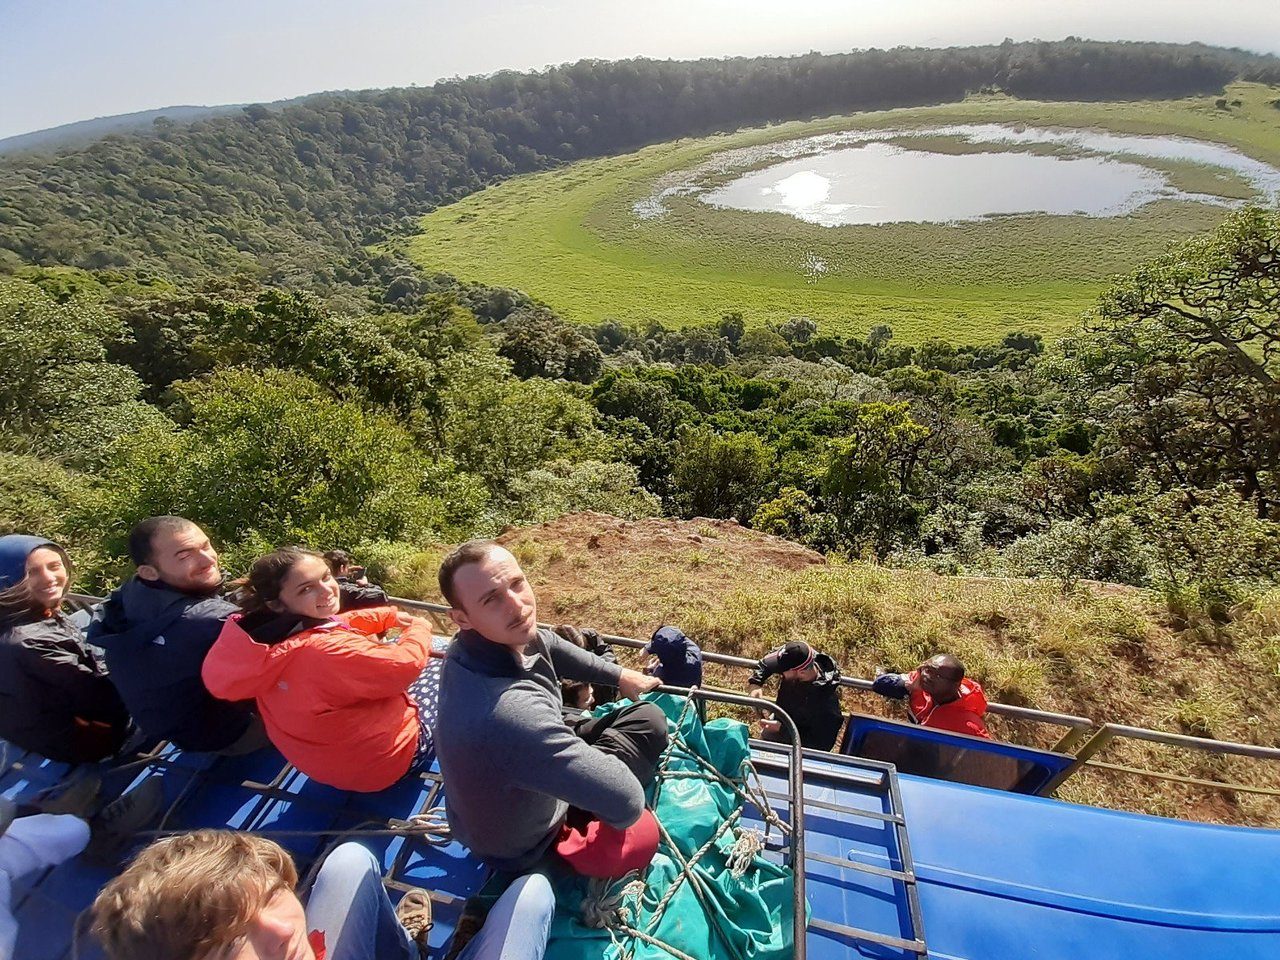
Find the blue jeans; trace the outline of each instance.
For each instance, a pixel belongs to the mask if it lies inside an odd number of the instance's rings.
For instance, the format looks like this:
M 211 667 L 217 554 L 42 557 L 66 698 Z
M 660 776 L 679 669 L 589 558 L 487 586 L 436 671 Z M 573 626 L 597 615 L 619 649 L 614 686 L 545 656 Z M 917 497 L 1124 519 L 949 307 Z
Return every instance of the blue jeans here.
M 306 913 L 309 929 L 324 931 L 327 960 L 417 960 L 418 950 L 398 921 L 382 881 L 381 864 L 367 848 L 350 841 L 333 850 L 322 865 L 307 902 Z M 466 946 L 458 960 L 542 960 L 556 903 L 549 881 L 541 875 L 533 874 L 519 878 L 500 898 L 490 912 L 481 931 Z

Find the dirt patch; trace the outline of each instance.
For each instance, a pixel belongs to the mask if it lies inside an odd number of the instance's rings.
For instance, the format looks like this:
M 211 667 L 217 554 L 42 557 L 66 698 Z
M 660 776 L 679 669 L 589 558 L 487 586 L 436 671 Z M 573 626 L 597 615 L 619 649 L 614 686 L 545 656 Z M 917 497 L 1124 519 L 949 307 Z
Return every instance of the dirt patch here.
M 787 540 L 750 530 L 731 520 L 698 518 L 690 520 L 655 518 L 630 521 L 595 512 L 569 514 L 543 524 L 505 530 L 497 539 L 520 559 L 536 589 L 542 619 L 588 624 L 615 634 L 645 636 L 663 622 L 681 622 L 693 609 L 703 610 L 746 580 L 771 584 L 779 576 L 826 564 L 823 555 Z

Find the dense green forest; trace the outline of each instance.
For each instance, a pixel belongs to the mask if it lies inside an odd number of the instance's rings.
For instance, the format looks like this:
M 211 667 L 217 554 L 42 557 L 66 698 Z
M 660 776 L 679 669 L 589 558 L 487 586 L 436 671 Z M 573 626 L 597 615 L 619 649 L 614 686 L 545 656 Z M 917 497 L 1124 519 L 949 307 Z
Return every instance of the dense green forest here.
M 225 548 L 229 568 L 282 541 L 354 548 L 378 570 L 430 544 L 588 508 L 621 515 L 723 516 L 830 551 L 955 572 L 1107 579 L 1162 588 L 1177 608 L 1221 617 L 1280 570 L 1280 214 L 1253 207 L 1118 283 L 1076 333 L 1058 345 L 1015 333 L 994 344 L 900 346 L 887 326 L 860 337 L 832 338 L 803 314 L 769 327 L 734 312 L 693 328 L 573 326 L 522 293 L 423 274 L 395 256 L 365 252 L 428 209 L 513 173 L 662 139 L 781 118 L 952 98 L 989 86 L 1032 97 L 1144 97 L 1214 91 L 1233 77 L 1280 81 L 1276 60 L 1197 46 L 1065 42 L 938 51 L 904 50 L 766 60 L 596 63 L 439 84 L 431 89 L 320 96 L 296 105 L 107 139 L 79 151 L 0 162 L 0 514 L 0 532 L 29 529 L 68 540 L 93 586 L 117 575 L 128 526 L 149 513 L 180 512 L 201 521 Z

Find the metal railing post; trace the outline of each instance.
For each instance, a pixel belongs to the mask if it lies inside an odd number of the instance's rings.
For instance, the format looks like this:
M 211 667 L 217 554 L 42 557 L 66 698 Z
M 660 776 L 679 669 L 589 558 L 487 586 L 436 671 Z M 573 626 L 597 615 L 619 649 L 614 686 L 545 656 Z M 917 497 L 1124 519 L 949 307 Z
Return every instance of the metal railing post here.
M 1109 724 L 1104 724 L 1093 734 L 1077 752 L 1072 763 L 1044 787 L 1044 795 L 1051 795 L 1066 781 L 1076 774 L 1088 761 L 1094 755 L 1115 737 L 1113 725 Z
M 781 721 L 790 735 L 788 771 L 788 785 L 791 829 L 789 851 L 793 875 L 793 956 L 797 960 L 805 960 L 807 920 L 806 913 L 804 807 L 803 784 L 803 754 L 799 731 L 793 719 L 773 702 L 740 694 L 725 693 L 697 688 L 685 688 L 660 685 L 657 691 L 700 700 L 722 702 L 771 712 Z
M 1050 748 L 1052 752 L 1061 753 L 1069 753 L 1075 745 L 1085 738 L 1088 734 L 1093 725 L 1091 723 L 1090 727 L 1074 727 L 1068 730 L 1054 746 Z

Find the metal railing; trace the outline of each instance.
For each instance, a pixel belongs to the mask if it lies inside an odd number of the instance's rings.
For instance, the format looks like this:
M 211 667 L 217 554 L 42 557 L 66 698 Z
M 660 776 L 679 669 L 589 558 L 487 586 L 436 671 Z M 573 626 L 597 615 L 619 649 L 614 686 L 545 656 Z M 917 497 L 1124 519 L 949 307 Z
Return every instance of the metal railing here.
M 1280 789 L 1186 776 L 1174 773 L 1105 762 L 1094 758 L 1107 745 L 1117 741 L 1147 742 L 1216 756 L 1235 756 L 1280 763 L 1280 748 L 1190 736 L 1107 722 L 1098 722 L 1086 717 L 992 702 L 988 707 L 989 713 L 1012 720 L 1066 730 L 1051 748 L 1054 752 L 1073 754 L 1074 761 L 1055 782 L 1054 790 L 1085 768 L 1191 786 L 1280 798 Z M 449 607 L 442 604 L 392 597 L 391 601 L 399 607 L 423 613 L 430 617 L 442 634 L 451 634 L 456 628 L 448 615 Z M 756 660 L 703 650 L 703 659 L 707 662 L 745 669 L 755 669 Z M 601 633 L 602 640 L 618 646 L 639 650 L 645 646 L 644 640 Z M 872 680 L 842 674 L 840 685 L 866 692 L 872 689 Z M 66 599 L 85 605 L 101 602 L 101 598 L 72 594 Z M 762 701 L 752 697 L 752 706 L 758 706 Z
M 1103 723 L 1075 753 L 1075 760 L 1058 781 L 1058 786 L 1085 767 L 1179 784 L 1266 796 L 1280 797 L 1280 789 L 1194 777 L 1106 762 L 1093 759 L 1107 744 L 1117 740 L 1126 740 L 1152 743 L 1221 756 L 1238 756 L 1258 760 L 1280 762 L 1280 748 L 1202 738 L 1112 723 Z
M 1054 752 L 1074 755 L 1074 761 L 1054 783 L 1055 790 L 1081 770 L 1087 768 L 1198 787 L 1280 797 L 1280 789 L 1196 777 L 1105 762 L 1093 758 L 1110 743 L 1124 740 L 1159 744 L 1205 754 L 1239 756 L 1262 761 L 1280 762 L 1280 748 L 1183 735 L 1106 722 L 1100 723 L 1087 717 L 993 702 L 988 707 L 989 713 L 1012 720 L 1065 730 L 1050 749 Z M 427 613 L 443 632 L 451 632 L 454 628 L 445 605 L 420 601 L 392 598 L 397 605 Z M 703 661 L 750 670 L 757 666 L 757 660 L 703 650 Z M 601 633 L 601 639 L 618 646 L 638 650 L 645 646 L 644 640 Z M 872 680 L 842 674 L 840 685 L 864 692 L 871 692 Z
M 745 695 L 695 688 L 685 688 L 660 685 L 658 691 L 698 700 L 729 703 L 754 709 L 764 708 L 773 713 L 790 735 L 790 742 L 782 745 L 788 750 L 787 771 L 789 819 L 789 865 L 792 870 L 793 957 L 797 960 L 805 960 L 806 952 L 807 907 L 804 865 L 806 861 L 804 816 L 803 755 L 799 731 L 794 721 L 783 709 L 772 703 L 761 704 L 760 700 Z M 760 810 L 762 818 L 768 812 Z

